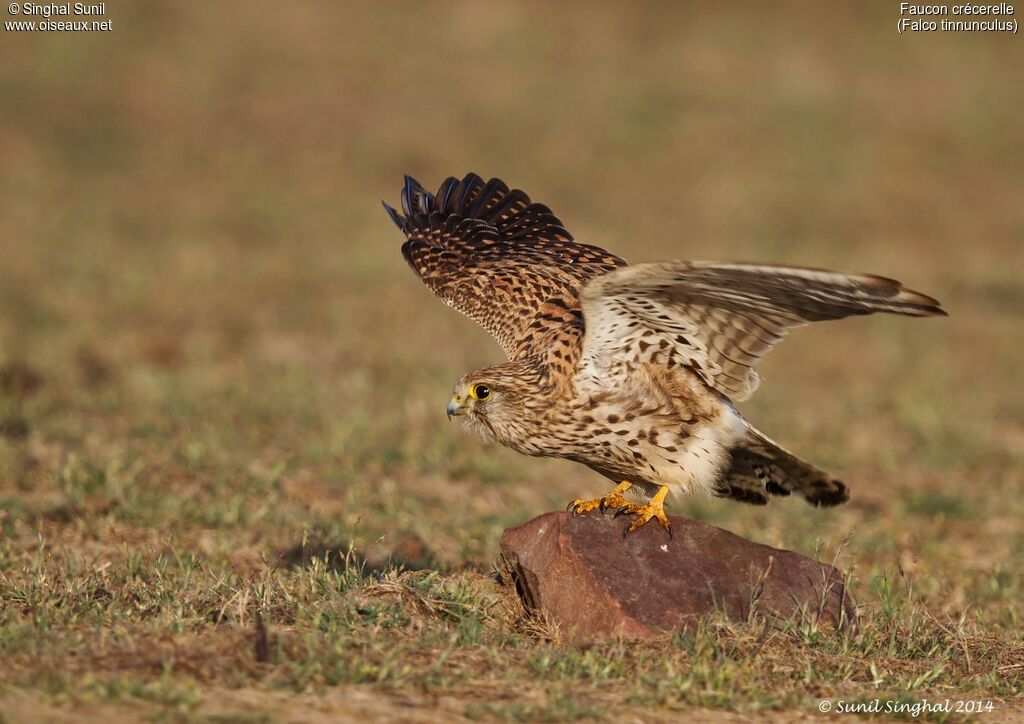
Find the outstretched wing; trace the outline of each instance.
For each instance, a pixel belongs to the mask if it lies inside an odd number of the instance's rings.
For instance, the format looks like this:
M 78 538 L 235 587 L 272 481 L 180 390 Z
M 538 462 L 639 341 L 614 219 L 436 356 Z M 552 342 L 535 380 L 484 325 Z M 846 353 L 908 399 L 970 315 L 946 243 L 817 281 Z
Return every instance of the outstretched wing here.
M 880 312 L 917 316 L 946 315 L 936 300 L 906 288 L 894 280 L 873 275 L 841 273 L 807 268 L 719 262 L 668 262 L 633 265 L 597 278 L 586 285 L 581 296 L 586 332 L 581 363 L 585 368 L 604 369 L 611 361 L 623 359 L 684 365 L 696 371 L 709 386 L 738 401 L 749 397 L 760 382 L 754 367 L 761 357 L 781 339 L 789 328 L 812 322 Z
M 408 238 L 401 249 L 405 259 L 426 285 L 448 304 L 477 322 L 496 338 L 511 360 L 534 352 L 543 337 L 537 330 L 573 319 L 572 310 L 578 315 L 580 287 L 590 278 L 626 264 L 623 260 L 600 248 L 576 242 L 557 217 L 543 204 L 533 203 L 523 191 L 511 189 L 497 178 L 485 182 L 472 172 L 460 181 L 452 176 L 444 181 L 436 194 L 431 194 L 407 175 L 401 197 L 402 214 L 384 204 L 392 220 Z

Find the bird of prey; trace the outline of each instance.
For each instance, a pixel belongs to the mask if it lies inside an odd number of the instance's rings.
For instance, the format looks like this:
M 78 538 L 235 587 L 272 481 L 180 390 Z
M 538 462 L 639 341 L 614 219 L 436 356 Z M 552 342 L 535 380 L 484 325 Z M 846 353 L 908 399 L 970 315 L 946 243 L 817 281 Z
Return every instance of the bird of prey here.
M 496 338 L 509 360 L 466 374 L 456 383 L 446 411 L 483 436 L 527 455 L 568 459 L 584 464 L 619 484 L 600 498 L 572 500 L 568 508 L 577 514 L 600 508 L 634 516 L 627 534 L 655 518 L 672 535 L 663 505 L 668 493 L 706 492 L 756 505 L 795 492 L 815 506 L 833 506 L 848 500 L 847 486 L 821 469 L 787 451 L 745 420 L 733 403 L 747 399 L 758 386 L 757 362 L 792 328 L 811 322 L 882 312 L 913 316 L 946 315 L 936 300 L 885 277 L 779 265 L 701 261 L 674 261 L 628 265 L 623 259 L 599 247 L 577 242 L 550 209 L 495 178 L 486 182 L 473 172 L 461 179 L 448 177 L 434 195 L 408 176 L 401 194 L 401 213 L 384 203 L 388 215 L 406 236 L 401 253 L 416 274 L 443 301 L 479 323 Z

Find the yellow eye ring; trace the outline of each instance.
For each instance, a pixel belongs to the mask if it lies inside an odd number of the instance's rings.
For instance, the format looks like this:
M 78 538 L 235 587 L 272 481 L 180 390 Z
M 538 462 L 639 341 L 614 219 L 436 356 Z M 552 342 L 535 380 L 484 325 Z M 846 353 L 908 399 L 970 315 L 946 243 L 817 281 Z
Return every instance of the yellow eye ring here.
M 478 400 L 485 400 L 490 396 L 491 392 L 490 388 L 486 384 L 478 383 L 471 386 L 469 390 L 470 396 Z

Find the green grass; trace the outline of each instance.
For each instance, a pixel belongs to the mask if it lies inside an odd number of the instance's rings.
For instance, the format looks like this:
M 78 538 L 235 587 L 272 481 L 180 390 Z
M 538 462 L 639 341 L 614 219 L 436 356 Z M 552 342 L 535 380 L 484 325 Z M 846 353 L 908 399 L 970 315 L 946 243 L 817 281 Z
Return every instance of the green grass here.
M 1019 714 L 1024 687 L 1024 389 L 1015 383 L 1024 347 L 1020 187 L 1024 92 L 1016 78 L 1023 46 L 989 34 L 898 37 L 894 10 L 860 4 L 707 7 L 579 8 L 535 4 L 270 8 L 231 3 L 200 9 L 161 2 L 107 8 L 116 30 L 103 34 L 6 34 L 0 73 L 0 134 L 6 171 L 0 182 L 0 722 L 66 718 L 278 722 L 297 712 L 333 718 L 455 718 L 522 721 L 702 715 L 812 716 L 821 698 L 849 701 L 992 698 L 1004 719 Z M 549 622 L 527 615 L 491 575 L 502 529 L 605 487 L 588 469 L 481 445 L 443 418 L 452 382 L 501 356 L 485 334 L 432 298 L 400 260 L 398 236 L 378 204 L 395 201 L 404 172 L 430 185 L 469 170 L 503 177 L 551 206 L 578 237 L 639 261 L 670 258 L 754 259 L 880 272 L 941 298 L 952 315 L 945 320 L 863 319 L 798 331 L 763 363 L 764 386 L 742 411 L 784 445 L 834 471 L 851 485 L 851 503 L 823 512 L 789 499 L 762 509 L 709 499 L 670 501 L 671 508 L 753 539 L 837 562 L 851 574 L 860 627 L 836 637 L 798 620 L 778 631 L 712 619 L 698 633 L 646 642 L 574 642 Z

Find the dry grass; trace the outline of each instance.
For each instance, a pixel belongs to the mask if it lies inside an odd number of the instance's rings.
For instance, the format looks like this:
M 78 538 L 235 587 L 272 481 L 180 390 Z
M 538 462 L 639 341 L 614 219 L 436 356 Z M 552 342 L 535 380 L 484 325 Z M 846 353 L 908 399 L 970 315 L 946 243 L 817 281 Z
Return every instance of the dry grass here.
M 693 8 L 666 2 L 628 11 L 570 4 L 200 5 L 108 4 L 115 31 L 99 34 L 5 34 L 0 81 L 0 469 L 0 720 L 135 717 L 229 721 L 287 720 L 293 717 L 566 719 L 815 715 L 817 699 L 992 698 L 1003 716 L 1019 714 L 1024 685 L 1024 389 L 1017 383 L 1024 344 L 1024 225 L 1022 44 L 995 35 L 896 36 L 892 7 L 817 3 Z M 855 497 L 839 511 L 816 511 L 790 500 L 759 510 L 721 501 L 677 501 L 673 508 L 762 542 L 839 560 L 853 574 L 864 621 L 859 634 L 833 638 L 801 625 L 777 634 L 712 620 L 700 634 L 643 644 L 574 645 L 520 612 L 490 581 L 500 531 L 604 484 L 587 470 L 479 445 L 443 420 L 451 382 L 501 354 L 480 331 L 432 299 L 405 268 L 379 198 L 394 199 L 405 171 L 429 183 L 470 170 L 503 177 L 553 206 L 577 236 L 636 260 L 697 257 L 771 260 L 888 273 L 944 300 L 949 320 L 866 319 L 798 332 L 764 364 L 765 386 L 743 411 L 783 443 L 843 475 Z

